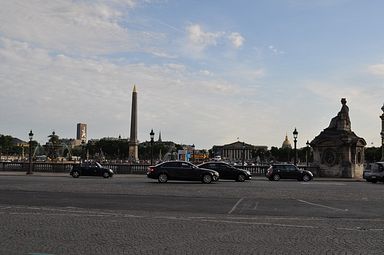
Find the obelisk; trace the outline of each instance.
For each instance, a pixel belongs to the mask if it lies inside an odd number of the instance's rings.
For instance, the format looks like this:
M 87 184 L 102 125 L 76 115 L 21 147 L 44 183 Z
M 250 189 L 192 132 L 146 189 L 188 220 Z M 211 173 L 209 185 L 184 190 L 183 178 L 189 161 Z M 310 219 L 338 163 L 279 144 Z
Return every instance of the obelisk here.
M 381 151 L 382 149 L 381 156 L 381 161 L 384 161 L 384 103 L 381 109 L 383 112 L 383 113 L 380 117 L 382 121 L 382 129 L 380 135 L 381 133 Z
M 130 131 L 129 150 L 129 160 L 135 162 L 139 161 L 138 154 L 138 150 L 137 129 L 137 95 L 136 86 L 135 84 L 133 90 L 132 94 L 132 98 L 131 119 L 131 127 Z

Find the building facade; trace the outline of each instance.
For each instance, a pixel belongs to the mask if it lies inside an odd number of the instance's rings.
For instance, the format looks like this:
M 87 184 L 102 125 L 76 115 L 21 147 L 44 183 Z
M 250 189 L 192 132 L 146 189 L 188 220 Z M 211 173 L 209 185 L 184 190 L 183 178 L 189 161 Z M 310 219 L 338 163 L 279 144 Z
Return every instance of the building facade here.
M 77 126 L 77 131 L 76 140 L 80 140 L 86 142 L 87 140 L 87 124 L 82 123 L 78 123 Z
M 221 156 L 222 159 L 227 161 L 234 162 L 240 162 L 244 160 L 245 162 L 254 161 L 256 160 L 254 156 L 255 154 L 258 150 L 262 150 L 267 151 L 268 147 L 266 146 L 257 146 L 238 141 L 233 143 L 220 146 L 213 146 L 212 151 L 213 156 Z

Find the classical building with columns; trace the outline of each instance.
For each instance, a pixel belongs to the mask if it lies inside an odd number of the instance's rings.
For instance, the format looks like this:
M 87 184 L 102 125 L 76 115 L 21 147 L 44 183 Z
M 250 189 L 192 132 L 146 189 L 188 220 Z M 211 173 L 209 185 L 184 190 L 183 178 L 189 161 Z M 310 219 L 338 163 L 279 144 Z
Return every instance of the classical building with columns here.
M 221 156 L 222 159 L 225 160 L 233 162 L 243 161 L 243 152 L 244 154 L 244 161 L 250 161 L 254 159 L 255 152 L 261 149 L 267 151 L 268 147 L 266 146 L 257 146 L 238 141 L 233 143 L 219 146 L 217 145 L 213 146 L 212 150 L 212 154 L 215 156 Z

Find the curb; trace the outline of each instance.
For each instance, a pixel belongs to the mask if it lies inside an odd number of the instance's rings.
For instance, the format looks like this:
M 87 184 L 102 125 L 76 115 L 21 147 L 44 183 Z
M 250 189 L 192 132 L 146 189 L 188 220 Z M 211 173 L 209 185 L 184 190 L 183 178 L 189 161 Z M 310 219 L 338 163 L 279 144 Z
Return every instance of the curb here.
M 22 171 L 0 171 L 0 176 L 26 176 L 53 177 L 70 177 L 69 173 L 57 173 L 39 172 L 35 172 L 31 175 L 27 175 L 26 172 Z M 315 182 L 319 181 L 338 182 L 364 182 L 366 181 L 362 178 L 354 179 L 356 178 L 335 178 L 319 177 L 315 177 L 313 181 Z M 144 174 L 116 174 L 115 176 L 121 177 L 136 176 L 147 176 Z M 268 180 L 266 177 L 262 176 L 252 176 L 252 180 L 250 181 L 261 181 Z

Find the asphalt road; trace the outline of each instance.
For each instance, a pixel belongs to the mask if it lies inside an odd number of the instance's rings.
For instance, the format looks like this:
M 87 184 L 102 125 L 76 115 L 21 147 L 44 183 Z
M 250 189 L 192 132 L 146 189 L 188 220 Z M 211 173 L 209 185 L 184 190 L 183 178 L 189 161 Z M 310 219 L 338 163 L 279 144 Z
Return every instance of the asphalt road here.
M 0 176 L 0 254 L 384 254 L 384 184 L 376 184 L 352 181 L 318 180 L 306 183 L 294 181 L 270 182 L 263 178 L 245 182 L 223 181 L 208 185 L 197 182 L 170 182 L 162 185 L 144 176 L 132 175 L 116 176 L 110 179 L 91 177 L 82 177 L 75 179 L 67 176 Z

